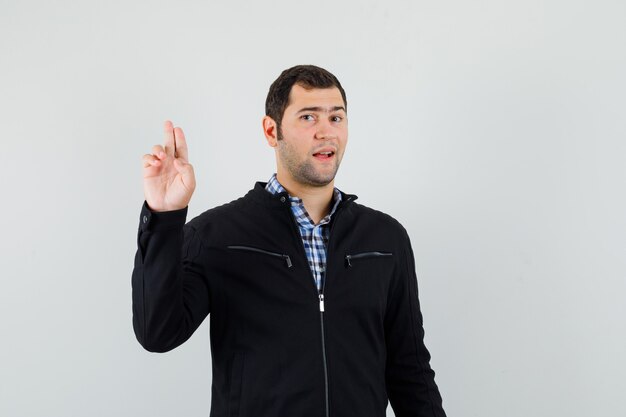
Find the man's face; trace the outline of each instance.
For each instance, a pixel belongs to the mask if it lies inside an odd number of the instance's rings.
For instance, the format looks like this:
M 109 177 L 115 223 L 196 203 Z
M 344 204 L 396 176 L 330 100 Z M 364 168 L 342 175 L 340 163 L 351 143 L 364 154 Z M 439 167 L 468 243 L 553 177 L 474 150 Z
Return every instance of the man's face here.
M 348 125 L 344 102 L 338 88 L 312 89 L 308 90 L 296 84 L 292 88 L 288 107 L 285 110 L 278 134 L 277 149 L 278 163 L 291 178 L 301 184 L 315 186 L 325 186 L 333 180 L 339 167 L 348 140 Z

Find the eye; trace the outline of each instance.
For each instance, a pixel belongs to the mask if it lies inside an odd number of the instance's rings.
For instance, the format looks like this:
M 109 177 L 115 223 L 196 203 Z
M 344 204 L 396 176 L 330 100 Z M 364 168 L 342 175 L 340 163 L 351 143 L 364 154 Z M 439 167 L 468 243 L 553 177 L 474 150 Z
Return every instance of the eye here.
M 306 120 L 313 120 L 313 115 L 309 114 L 306 114 L 301 116 L 301 119 Z M 310 119 L 307 119 L 308 118 Z
M 339 116 L 333 116 L 332 119 L 333 121 L 338 122 L 342 121 L 343 119 L 343 117 Z

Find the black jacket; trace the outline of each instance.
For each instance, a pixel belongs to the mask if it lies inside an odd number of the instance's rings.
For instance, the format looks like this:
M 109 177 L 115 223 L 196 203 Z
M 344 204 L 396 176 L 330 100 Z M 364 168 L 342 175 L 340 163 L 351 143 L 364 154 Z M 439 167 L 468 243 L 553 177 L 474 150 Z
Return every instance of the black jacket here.
M 274 195 L 266 191 L 264 182 L 258 182 L 244 197 L 207 211 L 185 224 L 187 209 L 159 213 L 150 211 L 145 201 L 141 212 L 137 250 L 132 278 L 133 324 L 137 339 L 147 351 L 164 352 L 175 348 L 187 340 L 210 313 L 210 340 L 213 371 L 211 417 L 383 417 L 389 400 L 397 417 L 445 417 L 440 396 L 429 361 L 430 355 L 424 344 L 413 252 L 406 230 L 393 217 L 354 202 L 357 196 L 342 193 L 342 200 L 331 220 L 323 298 L 318 294 L 286 192 Z

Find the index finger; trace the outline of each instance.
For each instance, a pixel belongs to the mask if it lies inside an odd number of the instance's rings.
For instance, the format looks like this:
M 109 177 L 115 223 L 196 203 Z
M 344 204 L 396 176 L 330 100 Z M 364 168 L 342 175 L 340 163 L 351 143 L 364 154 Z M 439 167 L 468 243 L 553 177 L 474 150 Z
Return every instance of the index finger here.
M 175 156 L 181 159 L 185 162 L 188 162 L 188 149 L 186 141 L 182 128 L 177 127 L 174 129 L 175 143 Z
M 172 123 L 170 120 L 166 120 L 164 124 L 164 148 L 166 155 L 174 157 L 175 151 L 175 147 L 174 128 Z

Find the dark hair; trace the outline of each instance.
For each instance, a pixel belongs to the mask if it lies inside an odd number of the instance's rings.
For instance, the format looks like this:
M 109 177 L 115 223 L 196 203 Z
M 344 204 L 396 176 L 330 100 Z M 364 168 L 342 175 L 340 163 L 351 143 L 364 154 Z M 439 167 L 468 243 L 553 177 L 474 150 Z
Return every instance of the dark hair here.
M 266 115 L 271 117 L 277 124 L 278 136 L 280 140 L 282 136 L 280 128 L 284 112 L 289 103 L 289 95 L 294 84 L 297 84 L 307 89 L 320 88 L 328 88 L 337 87 L 341 94 L 347 112 L 347 103 L 345 91 L 338 80 L 333 74 L 322 68 L 312 65 L 297 65 L 283 71 L 280 75 L 271 85 L 266 99 L 265 108 Z

